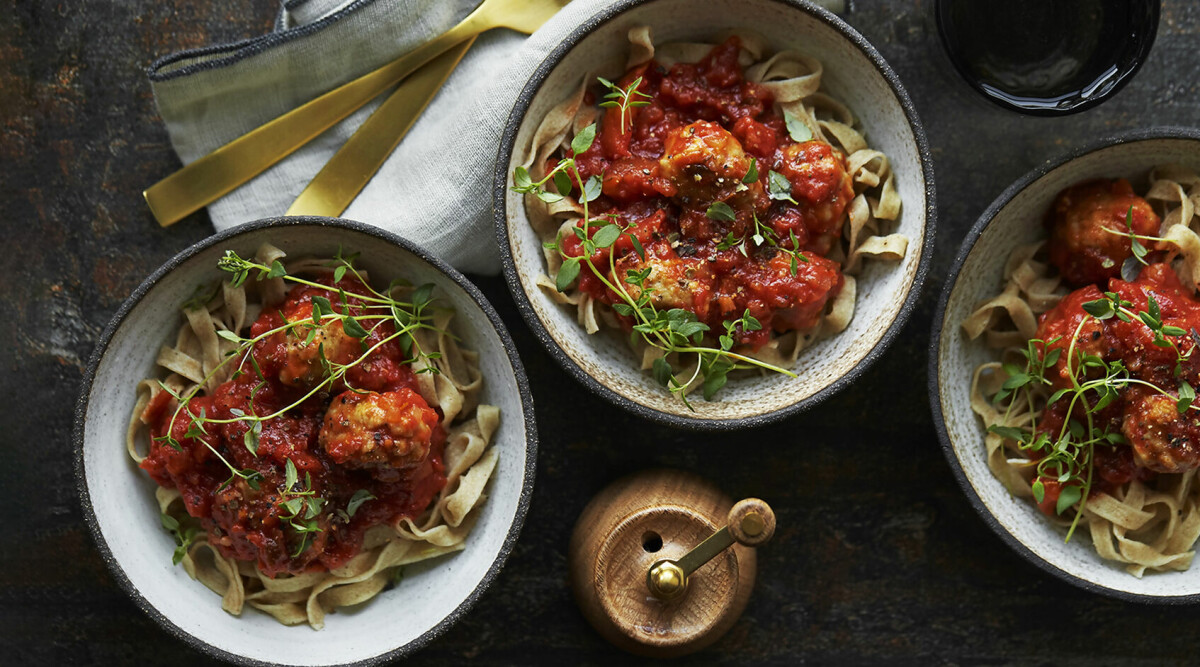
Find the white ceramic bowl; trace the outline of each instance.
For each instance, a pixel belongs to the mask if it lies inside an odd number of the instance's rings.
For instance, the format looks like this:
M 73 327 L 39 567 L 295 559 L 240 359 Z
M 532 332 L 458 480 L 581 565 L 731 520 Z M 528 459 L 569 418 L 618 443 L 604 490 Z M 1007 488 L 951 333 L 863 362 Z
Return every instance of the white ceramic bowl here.
M 566 370 L 603 397 L 638 414 L 678 426 L 701 429 L 736 429 L 773 421 L 813 405 L 849 384 L 891 342 L 912 308 L 931 255 L 934 212 L 932 170 L 927 143 L 914 108 L 894 72 L 867 41 L 834 14 L 802 0 L 712 0 L 699 5 L 692 0 L 622 0 L 582 24 L 549 55 L 525 86 L 510 116 L 501 145 L 494 182 L 494 205 L 499 243 L 510 290 L 537 337 Z M 534 282 L 546 270 L 540 240 L 528 222 L 522 195 L 511 191 L 513 170 L 518 164 L 513 146 L 526 146 L 542 117 L 578 87 L 586 73 L 621 73 L 628 51 L 627 30 L 636 25 L 650 25 L 655 42 L 704 41 L 729 28 L 745 28 L 763 35 L 772 51 L 794 49 L 818 58 L 824 65 L 823 85 L 853 110 L 873 147 L 889 155 L 904 207 L 895 230 L 910 238 L 907 255 L 901 262 L 870 262 L 859 278 L 856 311 L 848 329 L 805 350 L 794 369 L 799 379 L 778 375 L 732 379 L 713 401 L 693 400 L 694 413 L 642 371 L 620 335 L 588 335 L 576 322 L 574 311 L 554 303 Z
M 527 511 L 535 472 L 536 430 L 526 378 L 512 342 L 499 317 L 477 289 L 458 272 L 411 243 L 376 228 L 348 221 L 314 218 L 281 218 L 255 222 L 208 238 L 177 255 L 142 283 L 114 316 L 93 352 L 76 413 L 75 438 L 77 480 L 85 514 L 102 555 L 119 583 L 148 614 L 176 636 L 213 655 L 242 664 L 320 665 L 379 662 L 409 653 L 439 634 L 468 610 L 495 577 L 513 547 Z M 155 359 L 159 345 L 173 339 L 179 320 L 178 309 L 198 285 L 226 276 L 215 265 L 227 248 L 249 257 L 266 240 L 294 256 L 333 256 L 339 246 L 362 253 L 360 264 L 382 285 L 401 275 L 417 283 L 432 282 L 457 311 L 454 327 L 467 348 L 478 351 L 485 384 L 481 400 L 501 408 L 501 423 L 492 443 L 501 450 L 481 516 L 460 553 L 408 566 L 402 583 L 356 609 L 329 614 L 324 630 L 314 631 L 306 626 L 288 627 L 248 606 L 239 618 L 222 611 L 220 598 L 172 563 L 173 538 L 161 528 L 152 480 L 132 463 L 125 451 L 125 431 L 138 380 L 156 375 Z
M 1156 128 L 1113 138 L 1035 169 L 1004 191 L 983 214 L 964 241 L 941 296 L 933 330 L 929 374 L 934 417 L 947 458 L 969 500 L 991 528 L 1017 552 L 1047 572 L 1087 589 L 1127 599 L 1166 602 L 1200 602 L 1200 563 L 1181 573 L 1147 573 L 1141 580 L 1126 573 L 1118 564 L 1099 559 L 1086 532 L 1064 544 L 1064 532 L 1051 524 L 1028 500 L 1012 497 L 986 466 L 983 425 L 970 408 L 969 391 L 974 368 L 996 357 L 981 341 L 967 340 L 960 326 L 977 302 L 995 295 L 1002 288 L 1003 263 L 1015 247 L 1045 238 L 1043 219 L 1056 194 L 1070 185 L 1098 177 L 1129 178 L 1137 191 L 1144 191 L 1147 171 L 1157 165 L 1176 162 L 1200 171 L 1200 131 L 1190 129 Z

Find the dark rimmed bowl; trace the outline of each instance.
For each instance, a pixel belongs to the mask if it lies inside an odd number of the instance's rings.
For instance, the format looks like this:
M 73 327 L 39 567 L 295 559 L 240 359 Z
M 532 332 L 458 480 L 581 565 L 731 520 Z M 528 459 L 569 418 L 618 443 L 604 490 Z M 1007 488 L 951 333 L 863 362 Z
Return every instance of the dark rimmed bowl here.
M 960 325 L 978 302 L 1000 293 L 1004 263 L 1015 247 L 1045 238 L 1042 219 L 1057 193 L 1069 185 L 1097 177 L 1128 177 L 1137 192 L 1145 192 L 1148 169 L 1161 164 L 1179 163 L 1200 171 L 1200 129 L 1153 128 L 1108 139 L 1040 166 L 1009 186 L 987 209 L 964 240 L 942 292 L 932 331 L 929 365 L 929 389 L 934 419 L 945 455 L 968 499 L 991 529 L 1016 552 L 1046 572 L 1085 589 L 1128 600 L 1169 603 L 1200 602 L 1200 563 L 1180 573 L 1147 573 L 1141 580 L 1125 572 L 1120 565 L 1099 558 L 1086 531 L 1064 543 L 1065 532 L 1052 525 L 1029 500 L 1013 497 L 987 467 L 983 425 L 971 410 L 969 393 L 974 368 L 997 357 L 980 342 L 965 338 Z
M 885 350 L 910 313 L 925 274 L 933 245 L 934 189 L 929 147 L 913 106 L 894 71 L 861 35 L 832 13 L 802 0 L 713 0 L 699 13 L 691 0 L 623 0 L 585 21 L 547 56 L 522 91 L 510 116 L 500 146 L 494 182 L 494 213 L 506 280 L 524 318 L 549 353 L 575 378 L 606 399 L 641 416 L 688 429 L 730 430 L 773 422 L 810 407 L 845 387 Z M 545 270 L 541 242 L 527 220 L 522 195 L 511 191 L 513 170 L 519 162 L 517 146 L 527 146 L 543 115 L 574 91 L 587 73 L 613 76 L 621 72 L 628 52 L 627 30 L 636 25 L 651 25 L 655 43 L 709 40 L 724 29 L 745 28 L 764 35 L 771 50 L 794 49 L 816 57 L 824 64 L 824 86 L 854 111 L 873 146 L 890 157 L 904 207 L 896 229 L 910 238 L 907 256 L 900 262 L 870 262 L 859 278 L 856 312 L 848 329 L 805 350 L 794 368 L 800 378 L 777 375 L 733 379 L 710 403 L 696 396 L 693 413 L 644 372 L 620 335 L 589 335 L 576 323 L 574 310 L 556 304 L 534 282 Z
M 410 653 L 437 636 L 469 610 L 496 577 L 519 535 L 532 494 L 537 444 L 532 399 L 521 362 L 501 320 L 479 290 L 454 269 L 411 242 L 374 227 L 347 220 L 307 217 L 265 219 L 214 235 L 179 253 L 145 280 L 115 314 L 93 352 L 77 406 L 74 431 L 76 477 L 85 517 L 102 555 L 117 581 L 143 610 L 174 635 L 207 653 L 240 664 L 284 664 L 291 665 L 378 664 Z M 501 408 L 501 424 L 492 441 L 501 453 L 482 512 L 463 552 L 408 566 L 402 583 L 355 609 L 330 614 L 322 631 L 286 626 L 248 606 L 239 618 L 223 612 L 220 598 L 172 563 L 173 539 L 160 525 L 153 483 L 126 455 L 125 434 L 138 380 L 158 375 L 155 360 L 159 346 L 173 340 L 179 324 L 179 306 L 198 286 L 225 276 L 215 264 L 227 248 L 249 257 L 266 240 L 294 256 L 333 256 L 339 247 L 363 253 L 360 262 L 381 285 L 401 275 L 417 283 L 432 282 L 458 312 L 453 326 L 467 348 L 478 351 L 485 382 L 482 400 Z

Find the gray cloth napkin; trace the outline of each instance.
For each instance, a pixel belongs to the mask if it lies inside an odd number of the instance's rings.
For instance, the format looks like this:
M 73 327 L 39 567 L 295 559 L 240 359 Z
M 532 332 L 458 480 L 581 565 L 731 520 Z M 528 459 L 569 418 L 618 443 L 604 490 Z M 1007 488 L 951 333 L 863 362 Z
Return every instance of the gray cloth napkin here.
M 178 156 L 186 164 L 324 92 L 383 65 L 456 24 L 478 5 L 478 0 L 292 0 L 284 4 L 272 33 L 241 42 L 189 50 L 159 59 L 148 72 L 159 110 Z M 615 0 L 573 0 L 530 38 L 504 29 L 483 33 L 401 144 L 342 216 L 373 224 L 418 243 L 463 271 L 494 275 L 500 268 L 491 215 L 491 180 L 501 133 L 516 97 L 539 63 L 579 24 Z M 208 207 L 214 225 L 219 231 L 262 217 L 282 214 L 327 161 L 382 100 L 382 96 L 251 181 Z

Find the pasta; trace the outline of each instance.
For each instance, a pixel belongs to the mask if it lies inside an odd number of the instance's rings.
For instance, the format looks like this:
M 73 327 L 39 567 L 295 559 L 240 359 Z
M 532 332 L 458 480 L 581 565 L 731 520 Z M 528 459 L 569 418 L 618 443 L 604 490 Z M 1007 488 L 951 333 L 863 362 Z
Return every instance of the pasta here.
M 868 145 L 848 108 L 822 90 L 823 65 L 815 59 L 792 50 L 769 54 L 761 37 L 741 30 L 720 36 L 716 44 L 680 43 L 654 44 L 648 26 L 630 29 L 627 72 L 617 84 L 598 78 L 610 91 L 598 109 L 591 75 L 541 120 L 519 160 L 531 183 L 547 181 L 557 159 L 572 156 L 579 171 L 577 185 L 555 180 L 556 195 L 525 188 L 528 219 L 545 244 L 546 273 L 536 280 L 552 300 L 573 310 L 587 332 L 630 327 L 640 321 L 626 309 L 645 291 L 656 310 L 684 309 L 704 326 L 710 342 L 726 331 L 735 350 L 771 365 L 789 366 L 812 341 L 844 330 L 853 316 L 857 276 L 866 260 L 900 260 L 907 251 L 908 238 L 885 228 L 899 216 L 901 204 L 888 156 Z M 562 267 L 583 253 L 574 247 L 581 226 L 592 230 L 609 218 L 625 228 L 612 247 L 614 270 L 563 281 Z M 651 369 L 667 354 L 678 385 L 689 391 L 703 382 L 697 367 L 713 363 L 702 358 L 689 362 L 645 336 L 630 338 L 643 369 Z M 600 127 L 591 149 L 576 154 L 573 142 Z M 700 143 L 708 153 L 698 158 L 685 154 Z M 597 192 L 585 192 L 589 175 L 598 178 Z M 612 286 L 634 285 L 625 299 Z M 771 281 L 777 287 L 753 289 Z
M 499 455 L 489 443 L 501 419 L 495 407 L 477 403 L 483 382 L 476 353 L 461 348 L 448 332 L 454 312 L 436 306 L 427 287 L 393 285 L 379 303 L 413 303 L 413 310 L 379 316 L 355 296 L 370 289 L 367 276 L 346 260 L 287 260 L 279 249 L 265 244 L 246 266 L 271 267 L 258 281 L 235 278 L 184 306 L 184 322 L 173 344 L 161 348 L 157 363 L 170 375 L 141 381 L 127 434 L 127 454 L 161 483 L 155 495 L 165 523 L 181 544 L 176 556 L 190 576 L 222 596 L 222 608 L 238 616 L 247 604 L 288 625 L 306 623 L 319 630 L 330 610 L 367 601 L 385 589 L 401 566 L 463 550 Z M 190 485 L 181 493 L 175 447 L 210 464 L 192 475 L 211 475 L 217 456 L 228 466 L 229 479 L 204 499 L 193 499 Z M 272 432 L 272 420 L 238 421 L 270 407 L 274 391 L 291 397 L 307 390 L 311 393 L 278 413 L 279 424 L 305 414 Z M 221 408 L 238 380 L 257 382 L 244 408 Z M 281 554 L 267 551 L 267 522 L 277 522 L 289 549 Z M 283 440 L 285 428 L 318 428 L 307 440 Z M 200 511 L 201 528 L 183 529 L 190 511 Z M 259 368 L 278 362 L 279 382 L 264 374 Z M 283 275 L 308 284 L 288 293 Z M 245 441 L 249 454 L 230 444 L 230 436 Z M 307 378 L 292 372 L 314 368 L 318 374 Z M 240 470 L 225 459 L 250 461 Z M 401 322 L 421 322 L 420 326 L 400 328 Z M 261 522 L 264 538 L 252 537 Z M 385 422 L 370 421 L 383 410 Z M 345 390 L 330 403 L 329 394 Z
M 1123 199 L 1115 211 L 1119 231 L 1097 236 L 1100 244 L 1123 244 L 1124 262 L 1116 258 L 1120 275 L 1108 282 L 1062 274 L 1064 260 L 1069 273 L 1087 275 L 1092 268 L 1081 266 L 1080 251 L 1069 261 L 1052 246 L 1062 226 L 1060 214 L 1050 240 L 1016 248 L 1006 263 L 1002 293 L 980 303 L 962 325 L 967 336 L 1000 351 L 999 359 L 976 367 L 969 396 L 972 408 L 989 429 L 984 441 L 990 471 L 1013 495 L 1037 501 L 1055 524 L 1086 528 L 1098 555 L 1140 578 L 1147 571 L 1182 571 L 1191 566 L 1200 532 L 1200 488 L 1191 451 L 1198 443 L 1187 433 L 1190 383 L 1195 381 L 1193 334 L 1171 328 L 1188 320 L 1200 282 L 1200 221 L 1195 214 L 1200 198 L 1200 178 L 1186 168 L 1168 164 L 1151 170 L 1144 198 Z M 1065 451 L 1076 446 L 1077 435 L 1065 435 L 1073 420 L 1082 434 L 1085 416 L 1089 434 L 1102 434 L 1106 440 L 1079 449 L 1087 482 L 1075 503 L 1053 502 L 1046 492 L 1056 483 L 1063 489 L 1078 482 L 1048 477 L 1042 461 L 1056 450 L 1038 448 L 1028 441 L 1045 432 Z M 1057 392 L 1067 376 L 1085 378 L 1080 407 L 1065 407 Z M 1032 359 L 1045 365 L 1047 382 L 1035 382 L 1026 396 L 1019 387 Z M 1086 188 L 1108 188 L 1107 181 L 1074 185 L 1058 199 L 1084 198 Z M 1157 325 L 1159 343 L 1126 345 L 1121 342 L 1142 335 L 1148 343 Z M 1138 212 L 1151 232 L 1137 231 L 1141 251 L 1133 245 Z M 1062 337 L 1057 327 L 1067 313 L 1075 330 Z M 1073 232 L 1080 239 L 1092 231 L 1072 217 Z M 1147 405 L 1166 404 L 1150 421 Z M 1087 282 L 1108 287 L 1084 287 L 1067 294 L 1069 288 Z M 1097 198 L 1091 198 L 1091 214 L 1099 218 Z M 1122 304 L 1110 315 L 1103 304 Z M 1176 365 L 1159 368 L 1160 357 Z M 1063 350 L 1051 364 L 1051 352 Z M 1110 186 L 1115 193 L 1123 182 Z

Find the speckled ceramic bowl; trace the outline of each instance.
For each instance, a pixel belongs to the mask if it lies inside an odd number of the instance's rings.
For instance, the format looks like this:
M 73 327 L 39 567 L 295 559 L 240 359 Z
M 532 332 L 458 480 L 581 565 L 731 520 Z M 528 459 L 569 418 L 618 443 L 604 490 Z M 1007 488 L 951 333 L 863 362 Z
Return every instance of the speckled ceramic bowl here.
M 582 24 L 549 55 L 525 86 L 510 116 L 501 145 L 494 182 L 494 211 L 506 278 L 523 315 L 545 348 L 575 377 L 603 397 L 642 416 L 692 429 L 732 429 L 768 423 L 813 405 L 848 385 L 891 342 L 909 313 L 923 279 L 932 246 L 934 209 L 932 170 L 927 143 L 915 111 L 896 74 L 865 39 L 835 15 L 801 0 L 711 0 L 700 8 L 691 0 L 622 0 Z M 518 166 L 513 147 L 527 145 L 541 118 L 576 88 L 587 72 L 618 74 L 628 53 L 627 31 L 635 25 L 650 25 L 656 43 L 710 40 L 717 32 L 740 27 L 763 34 L 772 50 L 794 49 L 818 58 L 824 64 L 824 86 L 853 110 L 873 147 L 889 155 L 904 207 L 896 229 L 910 238 L 907 256 L 901 262 L 870 262 L 859 278 L 856 312 L 848 329 L 805 350 L 794 368 L 798 379 L 779 375 L 733 378 L 711 403 L 697 397 L 692 412 L 639 368 L 623 337 L 606 332 L 589 336 L 575 320 L 575 312 L 553 302 L 534 282 L 546 270 L 540 242 L 526 216 L 522 195 L 511 191 L 513 169 Z
M 93 352 L 76 413 L 75 438 L 77 479 L 85 516 L 102 554 L 117 581 L 147 613 L 171 633 L 209 654 L 238 663 L 302 665 L 374 664 L 405 655 L 427 643 L 463 615 L 493 581 L 515 543 L 528 507 L 535 472 L 536 434 L 531 395 L 515 348 L 499 317 L 478 290 L 458 272 L 411 243 L 373 227 L 349 221 L 318 218 L 279 218 L 255 222 L 208 238 L 177 255 L 142 283 L 114 316 Z M 460 553 L 408 566 L 402 583 L 359 607 L 330 614 L 322 631 L 303 626 L 287 627 L 248 606 L 239 618 L 223 612 L 220 598 L 172 563 L 173 538 L 162 529 L 153 493 L 155 484 L 130 461 L 125 449 L 125 434 L 138 380 L 156 375 L 155 359 L 159 345 L 174 339 L 179 320 L 178 309 L 198 285 L 225 276 L 215 265 L 227 248 L 249 257 L 266 240 L 294 256 L 332 256 L 340 246 L 363 253 L 360 262 L 380 284 L 402 275 L 416 283 L 433 282 L 458 313 L 453 326 L 467 348 L 478 351 L 485 384 L 481 401 L 499 406 L 503 418 L 492 443 L 501 450 L 481 516 Z
M 1147 170 L 1159 164 L 1178 163 L 1200 170 L 1200 130 L 1156 128 L 1111 139 L 1037 168 L 1005 190 L 982 215 L 964 241 L 942 294 L 933 329 L 929 374 L 934 417 L 947 458 L 969 500 L 991 528 L 1017 552 L 1047 572 L 1086 589 L 1126 599 L 1175 603 L 1200 601 L 1200 564 L 1183 573 L 1150 573 L 1138 580 L 1116 564 L 1099 559 L 1086 532 L 1064 544 L 1065 533 L 1047 521 L 1030 501 L 1012 497 L 987 468 L 983 425 L 970 408 L 969 391 L 974 368 L 996 357 L 981 341 L 967 340 L 960 326 L 975 304 L 998 293 L 1003 285 L 1002 272 L 1005 261 L 1015 247 L 1045 238 L 1042 220 L 1057 193 L 1072 184 L 1098 177 L 1128 177 L 1138 192 L 1144 192 Z

